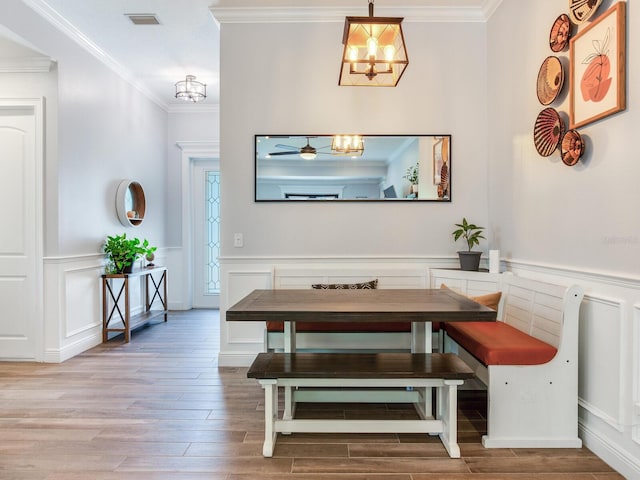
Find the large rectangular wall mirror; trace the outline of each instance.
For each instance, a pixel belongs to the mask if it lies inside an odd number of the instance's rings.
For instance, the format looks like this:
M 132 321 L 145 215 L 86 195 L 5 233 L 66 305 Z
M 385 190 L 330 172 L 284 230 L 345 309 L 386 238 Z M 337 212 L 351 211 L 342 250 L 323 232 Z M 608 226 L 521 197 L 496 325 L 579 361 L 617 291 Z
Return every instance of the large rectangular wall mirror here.
M 451 202 L 451 135 L 255 135 L 255 201 L 434 201 Z

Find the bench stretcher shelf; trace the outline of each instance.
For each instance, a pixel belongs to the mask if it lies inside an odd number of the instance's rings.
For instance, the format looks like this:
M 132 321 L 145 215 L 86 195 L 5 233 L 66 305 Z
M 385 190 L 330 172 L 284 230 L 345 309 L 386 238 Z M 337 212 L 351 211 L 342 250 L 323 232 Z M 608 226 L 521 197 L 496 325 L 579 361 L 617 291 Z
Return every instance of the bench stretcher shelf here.
M 379 353 L 375 354 L 363 353 L 336 354 L 332 353 L 260 353 L 246 375 L 258 380 L 265 392 L 265 440 L 262 453 L 266 457 L 272 457 L 278 433 L 310 432 L 321 433 L 415 433 L 438 434 L 451 458 L 460 458 L 460 451 L 457 442 L 457 387 L 473 376 L 471 369 L 454 354 Z M 411 387 L 419 392 L 419 400 L 414 404 L 420 418 L 415 420 L 358 420 L 294 419 L 292 409 L 286 406 L 282 420 L 278 418 L 278 387 L 329 387 L 342 388 L 367 387 L 384 388 Z M 435 420 L 427 411 L 432 387 L 437 389 L 437 403 Z

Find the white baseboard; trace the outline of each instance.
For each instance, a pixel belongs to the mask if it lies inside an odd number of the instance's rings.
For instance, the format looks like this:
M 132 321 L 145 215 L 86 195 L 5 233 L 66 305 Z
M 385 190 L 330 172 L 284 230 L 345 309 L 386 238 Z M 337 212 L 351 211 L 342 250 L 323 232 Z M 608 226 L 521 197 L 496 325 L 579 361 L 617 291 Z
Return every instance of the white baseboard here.
M 168 310 L 173 311 L 180 311 L 189 310 L 193 307 L 187 305 L 183 302 L 167 302 Z
M 583 441 L 583 445 L 623 476 L 628 479 L 640 479 L 640 463 L 634 455 L 627 451 L 621 448 L 619 444 L 612 443 L 611 440 L 602 436 L 597 432 L 591 429 L 581 421 L 579 423 L 579 435 Z
M 49 349 L 45 351 L 43 361 L 47 363 L 60 363 L 84 352 L 102 343 L 102 338 L 100 333 L 98 333 L 84 338 L 74 343 L 67 345 L 60 349 Z

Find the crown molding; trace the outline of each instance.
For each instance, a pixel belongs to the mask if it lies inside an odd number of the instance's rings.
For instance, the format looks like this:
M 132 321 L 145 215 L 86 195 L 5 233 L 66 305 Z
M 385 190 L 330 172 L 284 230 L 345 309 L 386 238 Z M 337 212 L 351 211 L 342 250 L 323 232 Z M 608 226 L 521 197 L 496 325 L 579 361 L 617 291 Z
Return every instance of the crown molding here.
M 50 72 L 55 62 L 50 57 L 20 57 L 16 58 L 4 58 L 0 59 L 0 73 L 46 73 Z
M 367 16 L 366 9 L 350 7 L 309 7 L 299 6 L 295 8 L 287 7 L 239 7 L 211 6 L 210 11 L 217 22 L 221 24 L 246 23 L 343 23 L 346 16 Z M 376 16 L 403 17 L 406 23 L 463 22 L 486 22 L 502 2 L 502 0 L 486 0 L 481 7 L 458 7 L 424 6 L 410 7 L 404 6 L 382 7 L 376 6 L 375 12 Z
M 88 52 L 116 74 L 150 100 L 166 111 L 168 110 L 168 104 L 161 99 L 150 92 L 139 82 L 136 79 L 132 72 L 126 68 L 98 46 L 48 4 L 45 0 L 21 0 L 29 7 L 82 48 Z
M 195 157 L 201 156 L 199 157 L 219 156 L 220 150 L 220 142 L 211 140 L 212 141 L 177 141 L 176 145 L 185 155 Z
M 501 4 L 503 0 L 486 0 L 484 3 L 483 7 L 482 7 L 486 21 L 488 21 L 496 11 Z

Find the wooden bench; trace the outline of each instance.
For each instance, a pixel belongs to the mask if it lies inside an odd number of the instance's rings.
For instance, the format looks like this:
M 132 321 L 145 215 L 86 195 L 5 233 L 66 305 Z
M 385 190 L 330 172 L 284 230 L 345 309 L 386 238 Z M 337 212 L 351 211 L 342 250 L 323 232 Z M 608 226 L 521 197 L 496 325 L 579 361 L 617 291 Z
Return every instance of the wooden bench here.
M 451 458 L 460 458 L 460 451 L 457 441 L 457 387 L 473 376 L 473 372 L 458 356 L 451 354 L 368 353 L 259 353 L 247 373 L 247 377 L 257 379 L 265 391 L 265 439 L 263 447 L 263 456 L 272 457 L 278 432 L 287 433 L 299 432 L 334 433 L 412 433 L 438 434 Z M 419 417 L 415 420 L 364 420 L 294 419 L 293 407 L 285 405 L 283 418 L 278 419 L 278 387 L 369 388 L 385 388 L 412 387 L 417 396 L 415 404 Z M 434 386 L 437 390 L 435 419 L 431 416 L 430 407 L 431 390 Z M 350 401 L 347 395 L 343 401 Z
M 578 436 L 578 333 L 579 311 L 584 291 L 578 286 L 565 287 L 519 277 L 511 274 L 491 275 L 474 272 L 455 272 L 440 270 L 432 272 L 433 282 L 455 287 L 470 295 L 486 294 L 486 284 L 481 292 L 477 292 L 477 282 L 498 282 L 498 289 L 502 291 L 501 307 L 498 312 L 498 322 L 494 324 L 470 322 L 464 325 L 452 323 L 445 324 L 445 351 L 455 352 L 474 369 L 477 377 L 486 385 L 488 393 L 487 433 L 482 440 L 484 446 L 490 448 L 579 448 L 583 444 Z

